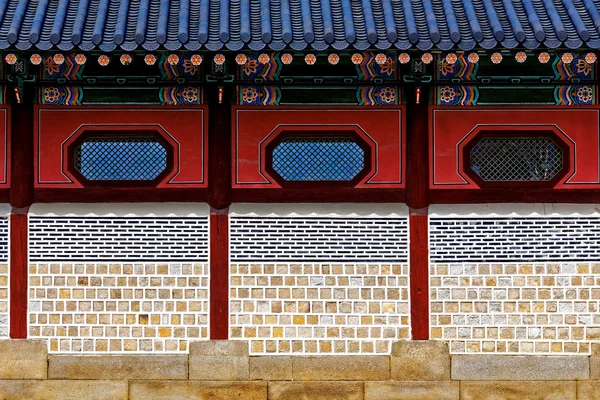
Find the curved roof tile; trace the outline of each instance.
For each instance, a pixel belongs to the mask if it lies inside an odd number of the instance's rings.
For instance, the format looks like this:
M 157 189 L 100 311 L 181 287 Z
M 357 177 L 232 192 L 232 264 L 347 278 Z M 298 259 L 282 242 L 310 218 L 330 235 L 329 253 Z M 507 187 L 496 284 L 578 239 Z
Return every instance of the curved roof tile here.
M 278 51 L 287 48 L 303 50 L 390 48 L 427 50 L 434 48 L 447 51 L 454 48 L 469 50 L 477 47 L 487 49 L 524 47 L 532 50 L 539 47 L 600 48 L 600 0 L 36 0 L 0 0 L 0 49 L 79 50 L 87 51 L 98 49 L 103 51 L 144 49 L 152 51 L 162 48 L 173 51 L 183 48 L 194 51 L 204 49 L 215 51 L 225 49 L 236 51 L 245 48 L 260 50 L 267 48 Z

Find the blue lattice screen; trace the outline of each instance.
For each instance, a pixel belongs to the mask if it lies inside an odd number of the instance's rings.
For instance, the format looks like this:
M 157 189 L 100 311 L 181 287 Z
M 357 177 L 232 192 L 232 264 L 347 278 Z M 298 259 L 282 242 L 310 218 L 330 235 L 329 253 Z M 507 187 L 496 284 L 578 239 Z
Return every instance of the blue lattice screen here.
M 289 138 L 284 140 L 273 150 L 272 165 L 273 169 L 286 181 L 349 181 L 356 177 L 365 167 L 365 156 L 364 151 L 352 138 Z
M 167 167 L 167 151 L 155 138 L 87 138 L 75 151 L 75 167 L 86 179 L 94 181 L 150 181 L 156 179 Z
M 471 149 L 471 168 L 484 182 L 548 181 L 555 177 L 562 169 L 562 150 L 549 138 L 484 138 Z

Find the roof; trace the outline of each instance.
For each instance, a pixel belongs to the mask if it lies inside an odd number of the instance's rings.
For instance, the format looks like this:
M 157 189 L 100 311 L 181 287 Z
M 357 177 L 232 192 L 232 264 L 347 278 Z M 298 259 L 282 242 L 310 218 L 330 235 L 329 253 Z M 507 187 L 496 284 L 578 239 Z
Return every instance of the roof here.
M 336 50 L 377 48 L 461 50 L 523 47 L 528 49 L 565 47 L 573 49 L 583 47 L 600 48 L 600 0 L 120 0 L 0 0 L 0 48 L 51 50 L 99 50 L 107 52 L 120 49 L 127 51 L 140 50 L 232 50 L 293 49 Z

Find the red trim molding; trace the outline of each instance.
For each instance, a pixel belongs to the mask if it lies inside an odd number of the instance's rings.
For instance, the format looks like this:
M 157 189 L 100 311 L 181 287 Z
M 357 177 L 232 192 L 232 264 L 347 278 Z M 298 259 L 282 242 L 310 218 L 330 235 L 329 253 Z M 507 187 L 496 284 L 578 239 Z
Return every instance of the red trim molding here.
M 14 339 L 27 339 L 28 268 L 28 208 L 22 209 L 13 209 L 13 213 L 10 216 L 10 337 Z
M 228 209 L 222 210 L 218 210 L 212 209 L 210 216 L 210 340 L 227 340 L 229 336 L 229 222 Z

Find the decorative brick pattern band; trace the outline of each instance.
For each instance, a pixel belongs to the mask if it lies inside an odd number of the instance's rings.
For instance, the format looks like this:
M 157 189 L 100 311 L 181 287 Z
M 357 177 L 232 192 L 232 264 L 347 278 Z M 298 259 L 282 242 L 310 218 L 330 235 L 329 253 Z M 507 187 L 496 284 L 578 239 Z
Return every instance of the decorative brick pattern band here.
M 541 217 L 485 218 L 441 218 L 431 217 L 429 238 L 430 248 L 430 261 L 435 262 L 514 262 L 518 261 L 531 262 L 554 261 L 591 261 L 600 260 L 600 217 Z
M 313 217 L 295 218 L 267 217 L 243 217 L 235 216 L 230 219 L 230 249 L 232 262 L 305 262 L 318 261 L 341 262 L 406 262 L 408 257 L 408 218 L 335 218 L 327 217 L 317 218 Z
M 209 268 L 207 263 L 107 263 L 31 263 L 29 274 L 29 337 L 48 339 L 49 351 L 55 353 L 186 353 L 190 341 L 208 338 L 208 312 Z
M 192 218 L 80 217 L 58 217 L 30 216 L 29 220 L 30 262 L 66 261 L 81 261 L 85 262 L 100 261 L 110 262 L 115 261 L 189 261 L 208 262 L 208 218 Z
M 9 258 L 9 216 L 0 216 L 0 263 L 4 263 L 8 262 Z
M 243 264 L 233 263 L 230 268 L 230 338 L 249 340 L 251 354 L 389 354 L 391 341 L 410 338 L 408 278 L 408 264 L 293 264 L 286 263 L 268 264 Z

